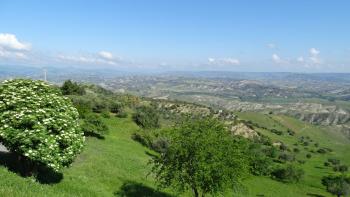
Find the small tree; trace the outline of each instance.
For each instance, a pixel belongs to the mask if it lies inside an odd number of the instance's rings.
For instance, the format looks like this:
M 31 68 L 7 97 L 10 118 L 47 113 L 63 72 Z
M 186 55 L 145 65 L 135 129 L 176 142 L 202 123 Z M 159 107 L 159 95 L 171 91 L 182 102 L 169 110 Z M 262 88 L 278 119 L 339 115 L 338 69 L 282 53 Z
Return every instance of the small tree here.
M 109 132 L 107 131 L 109 131 L 107 126 L 103 121 L 99 115 L 91 113 L 91 114 L 86 115 L 84 119 L 83 120 L 82 129 L 87 136 L 96 136 L 101 137 L 106 134 Z
M 290 165 L 285 166 L 287 167 L 276 169 L 276 170 L 272 172 L 273 177 L 280 181 L 287 182 L 298 182 L 303 178 L 304 172 L 303 170 L 295 167 L 296 166 Z
M 117 102 L 113 102 L 109 105 L 111 106 L 109 107 L 111 112 L 114 113 L 116 113 L 117 114 L 123 110 L 123 106 L 122 103 Z
M 150 128 L 158 128 L 160 125 L 159 120 L 159 116 L 155 109 L 151 107 L 143 106 L 136 108 L 136 112 L 137 113 L 133 114 L 133 119 L 137 125 L 138 125 L 143 128 L 149 129 Z
M 241 180 L 248 172 L 248 159 L 242 150 L 245 150 L 242 141 L 235 139 L 228 134 L 223 124 L 216 120 L 208 119 L 201 119 L 199 120 L 188 120 L 173 128 L 171 131 L 170 143 L 165 152 L 158 157 L 154 157 L 152 161 L 154 165 L 153 170 L 160 186 L 166 187 L 173 186 L 177 187 L 181 190 L 191 189 L 196 197 L 201 194 L 203 196 L 208 193 L 214 194 L 227 188 L 239 186 Z
M 85 90 L 84 87 L 81 86 L 75 82 L 70 81 L 72 80 L 68 80 L 64 82 L 61 88 L 62 94 L 65 95 L 83 95 L 85 94 Z
M 23 159 L 40 163 L 56 171 L 64 166 L 68 166 L 82 149 L 84 140 L 84 136 L 80 129 L 78 120 L 79 115 L 69 99 L 62 96 L 60 92 L 53 88 L 48 84 L 42 81 L 36 81 L 25 79 L 17 79 L 15 80 L 4 81 L 0 89 L 0 141 L 11 151 L 21 155 Z
M 350 193 L 350 179 L 346 177 L 343 175 L 339 176 L 327 176 L 322 178 L 322 183 L 325 187 L 326 186 L 327 191 L 339 197 L 341 196 L 345 196 Z

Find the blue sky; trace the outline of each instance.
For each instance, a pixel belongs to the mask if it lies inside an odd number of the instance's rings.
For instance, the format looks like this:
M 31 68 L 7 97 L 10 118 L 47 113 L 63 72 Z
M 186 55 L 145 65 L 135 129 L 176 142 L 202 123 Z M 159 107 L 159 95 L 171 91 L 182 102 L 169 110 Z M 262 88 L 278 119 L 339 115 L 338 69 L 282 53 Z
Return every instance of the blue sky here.
M 248 1 L 200 0 L 171 0 L 79 1 L 33 1 L 1 0 L 0 5 L 0 64 L 48 66 L 112 67 L 134 70 L 221 70 L 244 71 L 280 71 L 303 72 L 350 72 L 350 1 L 295 0 L 291 1 L 263 0 Z

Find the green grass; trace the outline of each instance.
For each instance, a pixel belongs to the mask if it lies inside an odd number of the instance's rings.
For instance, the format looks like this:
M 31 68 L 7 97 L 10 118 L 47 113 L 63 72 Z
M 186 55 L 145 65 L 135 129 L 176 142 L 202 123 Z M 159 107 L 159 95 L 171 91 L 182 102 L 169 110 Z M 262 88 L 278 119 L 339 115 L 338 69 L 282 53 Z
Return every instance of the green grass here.
M 8 170 L 4 167 L 0 165 L 0 196 L 27 196 L 31 197 L 50 196 L 116 196 L 120 193 L 126 194 L 126 196 L 139 196 L 144 193 L 150 196 L 166 196 L 171 193 L 171 190 L 161 191 L 156 190 L 154 178 L 149 174 L 151 166 L 147 164 L 150 158 L 147 154 L 150 150 L 133 141 L 130 137 L 132 133 L 139 128 L 131 121 L 130 117 L 124 119 L 112 117 L 104 120 L 110 128 L 110 132 L 104 140 L 93 138 L 87 138 L 85 150 L 77 157 L 72 166 L 63 170 L 63 178 L 59 183 L 49 184 L 42 184 L 37 182 L 32 178 L 24 178 Z M 245 180 L 246 191 L 234 194 L 234 196 L 255 196 L 259 195 L 270 196 L 305 196 L 315 194 L 326 196 L 332 196 L 326 192 L 320 181 L 322 177 L 328 174 L 333 173 L 331 169 L 323 166 L 323 164 L 328 158 L 333 157 L 340 159 L 343 164 L 350 165 L 350 142 L 340 134 L 327 130 L 323 127 L 317 127 L 286 116 L 267 115 L 256 113 L 243 113 L 236 113 L 242 119 L 250 120 L 268 128 L 273 128 L 285 131 L 289 128 L 296 132 L 296 136 L 290 136 L 285 132 L 280 136 L 263 129 L 257 129 L 262 133 L 268 136 L 275 141 L 282 141 L 292 149 L 300 136 L 309 136 L 314 142 L 318 142 L 321 147 L 327 147 L 335 150 L 331 153 L 323 155 L 318 153 L 313 153 L 311 159 L 306 159 L 305 154 L 309 152 L 303 149 L 303 145 L 297 145 L 301 152 L 297 154 L 297 158 L 306 160 L 306 164 L 299 164 L 305 171 L 305 177 L 300 183 L 292 184 L 285 184 L 271 179 L 267 177 L 250 177 Z M 230 191 L 223 196 L 232 196 Z M 180 196 L 189 196 L 189 192 Z M 308 147 L 313 147 L 312 142 Z
M 274 128 L 282 130 L 287 130 L 288 128 L 296 132 L 295 136 L 291 136 L 286 133 L 280 136 L 263 129 L 258 129 L 256 130 L 271 138 L 274 142 L 278 141 L 282 142 L 292 149 L 296 147 L 301 150 L 299 153 L 295 153 L 297 159 L 306 161 L 306 164 L 298 164 L 305 172 L 304 178 L 300 183 L 294 184 L 284 184 L 270 179 L 266 177 L 255 177 L 247 180 L 246 183 L 248 187 L 249 195 L 255 196 L 256 195 L 263 194 L 266 196 L 278 196 L 283 193 L 283 196 L 306 196 L 309 194 L 315 194 L 327 196 L 332 196 L 328 193 L 327 193 L 321 183 L 321 177 L 334 173 L 330 167 L 324 167 L 324 162 L 329 158 L 339 158 L 342 164 L 350 165 L 350 141 L 340 133 L 330 130 L 331 127 L 324 127 L 312 125 L 287 116 L 279 115 L 269 115 L 257 113 L 245 112 L 237 113 L 238 117 L 245 120 L 249 120 L 262 126 L 269 128 Z M 330 148 L 334 151 L 332 152 L 324 154 L 310 152 L 312 149 L 316 151 L 318 148 L 313 145 L 317 142 L 319 144 L 319 148 L 323 147 Z M 295 146 L 301 136 L 309 136 L 312 141 L 308 146 L 299 145 Z M 308 152 L 313 156 L 309 159 L 305 158 Z M 276 124 L 277 120 L 280 124 Z M 306 146 L 308 150 L 304 149 Z
M 104 119 L 110 128 L 110 132 L 104 140 L 93 138 L 87 138 L 86 146 L 82 154 L 79 155 L 71 167 L 63 170 L 63 179 L 58 183 L 50 185 L 35 182 L 33 178 L 24 178 L 14 173 L 9 171 L 4 167 L 0 166 L 0 196 L 87 196 L 114 196 L 116 192 L 122 192 L 121 187 L 128 182 L 128 187 L 142 192 L 153 191 L 154 183 L 152 176 L 147 176 L 150 170 L 150 166 L 148 165 L 149 157 L 146 153 L 148 149 L 133 141 L 130 137 L 131 133 L 139 128 L 129 119 L 110 118 L 112 119 Z

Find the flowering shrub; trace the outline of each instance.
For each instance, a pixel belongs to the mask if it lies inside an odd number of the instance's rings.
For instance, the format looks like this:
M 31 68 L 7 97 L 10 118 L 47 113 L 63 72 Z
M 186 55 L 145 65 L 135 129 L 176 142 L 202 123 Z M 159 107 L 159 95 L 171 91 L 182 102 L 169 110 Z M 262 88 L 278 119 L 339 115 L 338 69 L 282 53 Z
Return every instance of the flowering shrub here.
M 33 161 L 39 162 L 56 171 L 64 166 L 68 166 L 82 149 L 84 141 L 84 137 L 78 122 L 79 115 L 69 99 L 62 96 L 60 92 L 43 81 L 35 81 L 26 79 L 5 80 L 0 87 L 0 141 L 11 151 L 26 157 Z

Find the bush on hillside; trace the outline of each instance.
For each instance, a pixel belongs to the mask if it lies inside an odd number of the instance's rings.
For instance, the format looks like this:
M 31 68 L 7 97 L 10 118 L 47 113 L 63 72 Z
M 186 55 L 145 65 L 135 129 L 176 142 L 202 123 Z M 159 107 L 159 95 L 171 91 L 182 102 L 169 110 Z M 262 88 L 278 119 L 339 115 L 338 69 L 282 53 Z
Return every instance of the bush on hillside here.
M 99 115 L 95 114 L 89 114 L 83 119 L 82 130 L 83 130 L 85 135 L 87 136 L 91 136 L 102 137 L 106 134 L 109 132 L 107 131 L 109 131 L 107 126 L 103 121 Z
M 292 165 L 288 165 L 288 166 L 274 170 L 272 173 L 273 178 L 274 178 L 280 181 L 285 182 L 298 182 L 303 178 L 304 172 L 302 169 L 296 168 L 296 167 Z
M 335 172 L 339 172 L 343 173 L 348 171 L 348 166 L 344 165 L 335 165 L 333 168 L 333 169 Z
M 287 133 L 291 136 L 294 136 L 295 135 L 295 131 L 291 130 L 292 129 L 287 129 Z
M 65 95 L 83 95 L 85 94 L 85 90 L 83 86 L 80 85 L 75 82 L 70 81 L 72 80 L 68 80 L 64 82 L 61 88 L 62 94 Z
M 78 153 L 83 149 L 84 137 L 80 129 L 78 120 L 79 116 L 70 99 L 63 97 L 61 93 L 43 81 L 35 81 L 27 79 L 16 79 L 14 80 L 4 81 L 0 89 L 0 141 L 12 152 L 19 154 L 24 158 L 44 165 L 56 171 L 70 164 Z
M 142 128 L 148 129 L 153 128 L 159 128 L 160 125 L 159 120 L 159 116 L 155 109 L 151 107 L 145 106 L 141 106 L 137 108 L 135 113 L 133 115 L 133 119 L 136 124 Z
M 323 154 L 327 153 L 327 151 L 323 148 L 321 148 L 317 150 L 318 153 Z
M 102 117 L 105 118 L 111 118 L 111 116 L 109 112 L 110 111 L 103 111 L 101 114 Z
M 349 194 L 350 190 L 350 178 L 343 175 L 338 176 L 334 176 L 330 175 L 332 176 L 326 176 L 322 178 L 322 183 L 325 187 L 326 186 L 327 191 L 335 195 L 340 196 L 346 196 Z
M 102 113 L 103 111 L 107 111 L 108 109 L 108 107 L 107 102 L 106 102 L 99 100 L 95 100 L 93 103 L 92 107 L 92 111 L 96 113 Z
M 71 100 L 72 100 L 73 104 L 78 111 L 80 118 L 84 118 L 86 114 L 88 114 L 92 112 L 92 102 L 88 99 L 84 97 L 78 96 L 70 96 Z
M 328 161 L 329 162 L 333 165 L 339 165 L 340 164 L 340 160 L 338 159 L 333 158 L 329 158 Z
M 117 102 L 112 102 L 109 107 L 110 108 L 110 112 L 118 114 L 116 113 L 118 113 L 122 111 L 123 109 L 123 105 L 121 103 Z
M 265 153 L 265 155 L 271 158 L 276 158 L 278 156 L 279 152 L 277 148 L 273 146 L 269 146 L 271 147 L 268 147 L 264 149 L 263 148 L 263 152 Z
M 248 154 L 250 157 L 250 163 L 249 161 L 250 170 L 253 175 L 262 176 L 270 175 L 273 166 L 272 160 L 271 158 L 266 156 L 265 151 L 266 150 L 261 147 L 261 144 L 255 143 L 250 144 L 248 151 L 249 150 Z
M 306 156 L 306 158 L 310 159 L 312 156 L 310 153 L 307 153 Z
M 295 156 L 291 154 L 283 153 L 279 156 L 279 160 L 281 160 L 283 162 L 290 162 L 295 160 Z
M 298 153 L 301 151 L 297 148 L 293 148 L 293 152 Z

